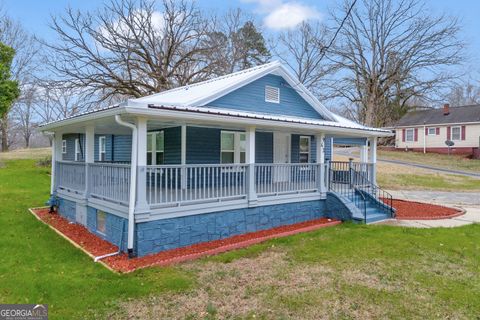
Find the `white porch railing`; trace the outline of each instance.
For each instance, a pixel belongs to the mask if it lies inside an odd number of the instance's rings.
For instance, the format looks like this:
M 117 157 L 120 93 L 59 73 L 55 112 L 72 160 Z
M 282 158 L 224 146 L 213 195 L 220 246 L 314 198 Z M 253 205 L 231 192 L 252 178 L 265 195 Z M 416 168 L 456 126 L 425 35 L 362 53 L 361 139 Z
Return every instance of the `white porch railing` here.
M 142 185 L 145 186 L 145 196 L 146 204 L 152 208 L 164 207 L 247 199 L 252 194 L 259 198 L 280 197 L 284 195 L 314 193 L 320 191 L 321 173 L 321 164 L 255 164 L 251 167 L 247 164 L 196 164 L 192 165 L 171 165 L 149 166 L 138 168 L 146 174 L 138 182 L 137 189 L 142 193 Z M 73 191 L 83 194 L 87 197 L 95 198 L 128 206 L 130 186 L 130 165 L 126 164 L 70 162 L 60 161 L 57 164 L 57 188 L 68 191 Z M 249 173 L 250 167 L 254 170 L 253 178 L 255 183 L 249 184 Z M 249 193 L 249 185 L 256 189 Z
M 85 172 L 86 168 L 84 163 L 79 162 L 61 161 L 57 161 L 55 171 L 55 188 L 81 193 L 85 193 L 85 180 L 86 176 Z
M 241 164 L 214 164 L 212 165 L 175 165 L 147 166 L 146 170 L 147 190 L 147 203 L 152 206 L 166 205 L 170 204 L 183 205 L 190 203 L 206 201 L 220 201 L 228 199 L 237 199 L 246 198 L 247 192 L 246 177 L 247 169 L 247 165 Z
M 255 164 L 255 180 L 256 192 L 259 197 L 266 196 L 272 196 L 292 193 L 305 192 L 314 192 L 319 189 L 320 175 L 320 164 Z
M 109 201 L 116 202 L 127 205 L 129 200 L 130 178 L 130 165 L 126 164 L 89 163 L 87 164 L 88 172 L 88 194 L 94 197 Z

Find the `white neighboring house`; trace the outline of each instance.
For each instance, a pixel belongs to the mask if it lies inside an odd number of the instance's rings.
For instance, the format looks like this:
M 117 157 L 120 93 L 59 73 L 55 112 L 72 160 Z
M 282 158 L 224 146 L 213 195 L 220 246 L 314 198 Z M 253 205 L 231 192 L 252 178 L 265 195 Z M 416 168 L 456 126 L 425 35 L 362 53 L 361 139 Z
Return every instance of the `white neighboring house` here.
M 398 149 L 405 149 L 422 152 L 448 153 L 449 151 L 446 141 L 451 141 L 455 144 L 450 148 L 450 153 L 478 156 L 478 152 L 480 144 L 480 105 L 475 105 L 455 107 L 451 107 L 446 103 L 443 108 L 413 111 L 409 112 L 396 123 L 395 128 L 395 147 Z

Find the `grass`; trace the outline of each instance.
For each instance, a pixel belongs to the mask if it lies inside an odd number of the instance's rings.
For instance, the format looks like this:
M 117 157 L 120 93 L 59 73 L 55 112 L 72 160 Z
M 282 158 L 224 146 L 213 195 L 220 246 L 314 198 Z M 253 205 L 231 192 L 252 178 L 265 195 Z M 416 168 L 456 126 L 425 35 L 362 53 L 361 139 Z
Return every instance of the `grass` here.
M 9 160 L 32 159 L 40 160 L 51 157 L 51 148 L 47 147 L 48 148 L 33 148 L 19 149 L 8 152 L 0 152 L 0 161 Z
M 472 177 L 466 176 L 443 173 L 436 171 L 398 164 L 386 163 L 381 161 L 377 163 L 377 181 L 380 186 L 385 189 L 398 190 L 422 190 L 441 191 L 480 192 L 480 179 Z M 349 161 L 347 156 L 336 154 L 335 161 Z M 441 155 L 426 154 L 428 155 L 418 154 L 421 156 L 434 156 L 445 156 Z M 462 161 L 478 162 L 480 165 L 480 160 L 467 160 L 461 160 Z M 389 152 L 393 154 L 408 154 L 403 152 Z M 413 154 L 413 152 L 409 152 L 408 155 Z M 460 170 L 460 168 L 453 168 Z
M 448 155 L 432 153 L 427 153 L 425 154 L 418 152 L 390 151 L 378 150 L 377 155 L 379 159 L 387 159 L 404 161 L 421 164 L 434 166 L 434 167 L 464 171 L 478 173 L 480 172 L 480 160 L 473 159 L 469 159 L 464 156 L 458 155 Z
M 0 171 L 0 225 L 4 228 L 0 234 L 0 302 L 5 303 L 48 303 L 51 319 L 130 318 L 145 318 L 210 319 L 233 318 L 243 319 L 298 318 L 314 319 L 323 318 L 416 318 L 431 319 L 444 318 L 469 319 L 477 317 L 480 309 L 480 225 L 446 229 L 410 229 L 387 226 L 370 226 L 347 224 L 274 240 L 244 249 L 167 268 L 151 268 L 125 275 L 114 274 L 97 264 L 27 212 L 28 207 L 41 206 L 48 196 L 49 168 L 35 166 L 35 160 L 8 160 Z

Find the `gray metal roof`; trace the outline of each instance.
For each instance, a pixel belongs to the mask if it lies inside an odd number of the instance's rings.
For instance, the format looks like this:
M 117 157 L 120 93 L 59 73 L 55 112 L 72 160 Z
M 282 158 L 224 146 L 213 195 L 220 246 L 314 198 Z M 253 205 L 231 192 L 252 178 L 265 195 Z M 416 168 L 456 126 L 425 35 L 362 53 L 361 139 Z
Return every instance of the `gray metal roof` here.
M 459 123 L 472 122 L 480 122 L 480 105 L 469 105 L 471 106 L 449 107 L 449 115 L 444 115 L 444 111 L 443 108 L 415 111 L 409 112 L 398 121 L 395 126 L 398 127 L 404 126 L 419 125 Z

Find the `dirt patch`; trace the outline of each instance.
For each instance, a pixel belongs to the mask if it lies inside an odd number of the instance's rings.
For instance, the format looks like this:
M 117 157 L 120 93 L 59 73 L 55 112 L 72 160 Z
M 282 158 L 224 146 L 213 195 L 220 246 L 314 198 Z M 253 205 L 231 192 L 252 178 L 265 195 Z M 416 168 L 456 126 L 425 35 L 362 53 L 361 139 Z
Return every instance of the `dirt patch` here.
M 200 243 L 185 247 L 160 252 L 156 254 L 130 259 L 124 254 L 117 255 L 105 258 L 101 261 L 108 267 L 119 272 L 131 272 L 138 269 L 153 266 L 164 266 L 185 261 L 196 259 L 203 256 L 212 255 L 228 251 L 245 247 L 271 239 L 291 235 L 302 232 L 312 231 L 324 227 L 336 225 L 341 221 L 325 218 L 321 218 L 313 220 L 240 235 L 218 240 Z M 70 222 L 63 217 L 57 214 L 49 214 L 47 208 L 42 208 L 38 209 L 33 209 L 32 213 L 66 238 L 92 256 L 98 256 L 117 251 L 118 247 L 115 246 L 95 235 L 82 225 Z
M 456 208 L 452 208 L 443 206 L 424 203 L 411 201 L 393 199 L 393 206 L 396 210 L 396 219 L 403 220 L 427 220 L 446 219 L 456 217 L 464 214 L 464 211 Z

